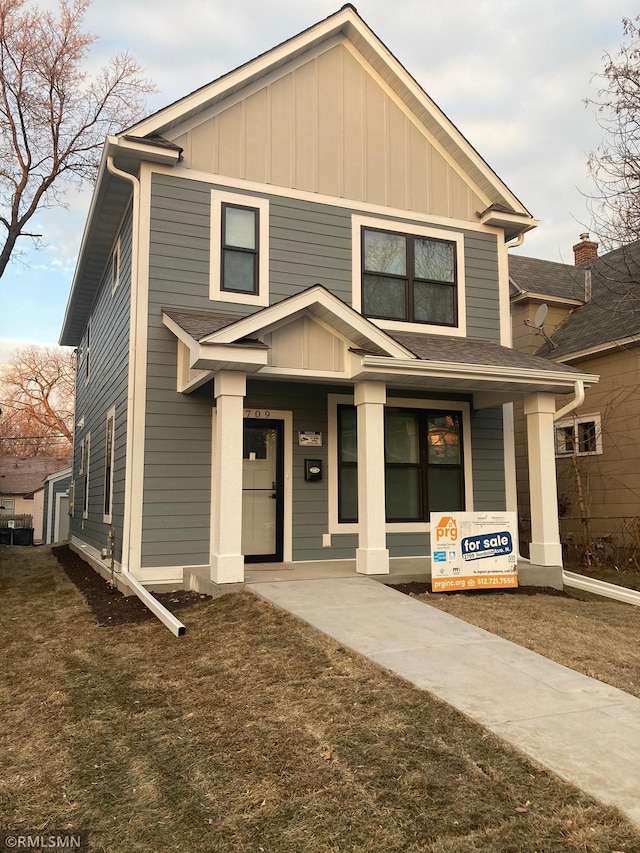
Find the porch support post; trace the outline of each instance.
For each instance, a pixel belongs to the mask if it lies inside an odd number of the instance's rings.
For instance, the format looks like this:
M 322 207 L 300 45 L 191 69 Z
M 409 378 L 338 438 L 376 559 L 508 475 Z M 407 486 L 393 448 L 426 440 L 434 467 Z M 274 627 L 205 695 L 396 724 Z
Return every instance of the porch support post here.
M 214 395 L 216 399 L 216 421 L 212 460 L 212 535 L 211 580 L 218 584 L 244 582 L 244 558 L 242 554 L 242 509 L 243 405 L 246 392 L 246 374 L 235 371 L 222 371 L 214 377 Z
M 356 571 L 365 574 L 389 574 L 389 553 L 386 547 L 384 424 L 384 408 L 386 400 L 386 387 L 383 382 L 363 381 L 355 385 L 355 404 L 357 408 L 358 461 L 358 547 L 356 553 Z
M 560 541 L 558 517 L 554 430 L 555 396 L 547 393 L 534 393 L 524 399 L 524 411 L 527 423 L 528 461 L 530 493 L 531 528 L 530 560 L 532 564 L 543 566 L 562 566 L 562 550 Z

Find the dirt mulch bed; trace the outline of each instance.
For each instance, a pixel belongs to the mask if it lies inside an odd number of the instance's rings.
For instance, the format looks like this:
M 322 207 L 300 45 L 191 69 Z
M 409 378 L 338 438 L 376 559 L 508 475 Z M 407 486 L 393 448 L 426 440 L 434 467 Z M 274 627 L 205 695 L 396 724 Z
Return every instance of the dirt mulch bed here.
M 52 552 L 68 577 L 83 595 L 97 624 L 101 627 L 137 624 L 156 618 L 135 594 L 125 596 L 105 579 L 67 545 L 53 548 Z M 187 590 L 177 590 L 169 593 L 154 593 L 154 597 L 165 607 L 174 614 L 202 601 L 210 599 L 210 596 Z

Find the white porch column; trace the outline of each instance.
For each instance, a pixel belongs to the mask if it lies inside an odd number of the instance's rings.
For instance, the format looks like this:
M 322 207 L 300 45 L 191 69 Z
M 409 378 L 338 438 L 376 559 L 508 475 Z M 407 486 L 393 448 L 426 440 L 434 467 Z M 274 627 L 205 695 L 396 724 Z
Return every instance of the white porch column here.
M 358 546 L 356 553 L 356 571 L 365 574 L 389 574 L 389 553 L 386 546 L 384 423 L 384 407 L 386 400 L 386 387 L 383 382 L 363 381 L 355 384 L 355 404 L 357 408 L 358 462 Z
M 246 374 L 235 371 L 221 371 L 214 378 L 214 395 L 216 399 L 216 421 L 212 460 L 212 533 L 211 580 L 217 583 L 244 582 L 244 558 L 242 554 L 242 487 L 243 461 L 243 407 L 246 390 Z
M 560 542 L 557 501 L 554 428 L 555 398 L 551 393 L 536 393 L 526 397 L 524 401 L 524 411 L 527 423 L 528 461 L 530 494 L 531 528 L 530 560 L 532 564 L 543 566 L 562 566 L 562 551 Z

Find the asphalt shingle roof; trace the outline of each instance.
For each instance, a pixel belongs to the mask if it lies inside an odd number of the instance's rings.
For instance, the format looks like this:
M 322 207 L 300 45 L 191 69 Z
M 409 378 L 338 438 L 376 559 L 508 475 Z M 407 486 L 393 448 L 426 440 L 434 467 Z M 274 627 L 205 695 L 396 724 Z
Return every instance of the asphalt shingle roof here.
M 44 479 L 51 474 L 69 467 L 71 463 L 70 458 L 40 457 L 22 459 L 17 457 L 0 457 L 0 494 L 9 495 L 28 495 L 42 487 Z
M 539 349 L 539 354 L 556 359 L 568 357 L 572 354 L 596 347 L 605 346 L 627 338 L 640 335 L 640 240 L 611 251 L 589 264 L 578 267 L 565 266 L 567 281 L 571 270 L 584 277 L 585 270 L 591 270 L 591 299 L 573 311 L 552 335 L 555 350 L 546 343 Z M 539 293 L 557 295 L 557 274 L 547 281 L 545 277 L 549 271 L 550 262 L 513 256 L 509 258 L 510 272 L 514 270 L 514 277 L 520 274 L 523 259 L 527 261 L 526 267 L 530 280 L 537 279 L 540 283 L 534 290 Z
M 560 298 L 584 300 L 585 292 L 585 268 L 513 254 L 509 258 L 509 271 L 510 277 L 522 291 L 533 293 L 542 293 L 546 295 Z

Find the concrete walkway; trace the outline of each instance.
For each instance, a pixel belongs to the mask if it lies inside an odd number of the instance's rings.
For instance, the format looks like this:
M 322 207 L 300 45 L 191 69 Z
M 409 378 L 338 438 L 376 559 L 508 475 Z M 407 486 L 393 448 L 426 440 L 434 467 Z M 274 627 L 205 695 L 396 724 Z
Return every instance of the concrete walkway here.
M 366 577 L 252 583 L 247 585 L 253 593 L 288 611 L 353 650 L 446 701 L 553 772 L 604 803 L 617 806 L 633 821 L 640 824 L 640 700 L 422 603 Z M 597 637 L 587 637 L 584 642 L 597 642 Z

